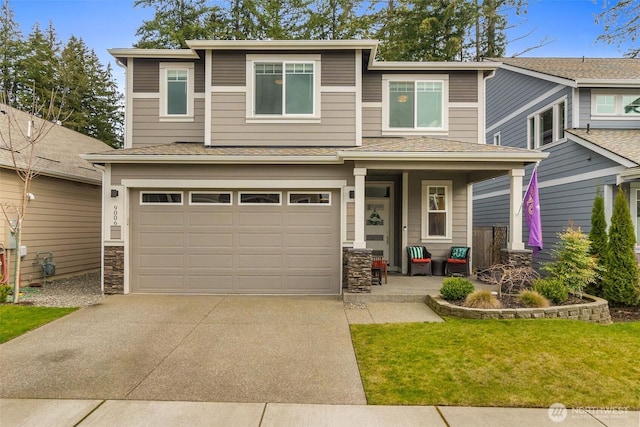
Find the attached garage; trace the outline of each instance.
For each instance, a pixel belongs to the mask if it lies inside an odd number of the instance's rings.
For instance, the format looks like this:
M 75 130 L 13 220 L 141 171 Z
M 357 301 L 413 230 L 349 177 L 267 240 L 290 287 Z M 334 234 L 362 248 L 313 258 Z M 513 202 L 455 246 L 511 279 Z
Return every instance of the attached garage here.
M 180 190 L 132 189 L 129 200 L 131 208 L 130 288 L 133 293 L 240 294 L 340 294 L 341 233 L 340 224 L 340 192 L 336 190 L 261 189 L 257 191 L 247 190 Z

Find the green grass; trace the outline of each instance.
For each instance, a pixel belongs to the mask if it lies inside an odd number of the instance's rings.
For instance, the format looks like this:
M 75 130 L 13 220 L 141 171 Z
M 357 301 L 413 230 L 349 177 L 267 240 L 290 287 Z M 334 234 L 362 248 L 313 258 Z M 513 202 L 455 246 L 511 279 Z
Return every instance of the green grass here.
M 640 404 L 640 322 L 599 325 L 584 322 L 560 320 L 511 320 L 499 321 L 448 319 L 443 323 L 419 323 L 376 325 L 351 325 L 351 332 L 368 402 L 379 405 L 436 405 L 530 407 L 546 407 L 558 401 L 569 407 L 626 407 L 638 409 Z
M 0 304 L 0 344 L 8 341 L 31 330 L 64 316 L 78 309 L 76 308 L 62 308 L 48 307 L 24 306 L 5 304 Z

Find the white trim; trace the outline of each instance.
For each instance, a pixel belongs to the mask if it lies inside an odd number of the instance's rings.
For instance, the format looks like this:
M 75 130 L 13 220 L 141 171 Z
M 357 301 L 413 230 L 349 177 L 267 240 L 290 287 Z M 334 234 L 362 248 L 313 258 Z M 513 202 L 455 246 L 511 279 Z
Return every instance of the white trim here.
M 353 247 L 359 249 L 366 248 L 365 233 L 365 193 L 367 168 L 354 167 L 353 172 L 355 184 L 354 216 L 354 238 Z
M 609 168 L 566 177 L 543 181 L 539 181 L 538 188 L 545 188 L 564 185 L 573 183 L 615 175 L 624 170 L 626 168 L 619 166 Z M 473 196 L 474 201 L 507 195 L 510 193 L 509 190 L 500 190 Z
M 496 146 L 500 146 L 502 145 L 501 138 L 501 133 L 500 131 L 493 134 L 492 143 L 492 145 Z
M 548 91 L 539 96 L 516 110 L 505 116 L 495 123 L 488 127 L 487 126 L 486 132 L 490 132 L 494 130 L 498 127 L 504 124 L 518 116 L 523 114 L 538 104 L 544 101 L 556 93 L 566 88 L 559 85 Z
M 363 122 L 362 95 L 363 88 L 362 83 L 362 50 L 356 50 L 355 55 L 355 91 L 356 95 L 355 104 L 355 146 L 362 146 Z
M 282 199 L 282 191 L 238 191 L 238 200 L 237 202 L 238 206 L 283 206 Z M 248 195 L 261 194 L 278 194 L 278 203 L 266 203 L 244 202 L 242 200 L 242 196 L 246 194 Z
M 212 96 L 212 88 L 211 84 L 212 78 L 212 54 L 211 50 L 205 50 L 205 87 L 204 126 L 204 145 L 211 145 L 212 135 L 212 105 L 213 101 Z
M 320 92 L 323 93 L 329 93 L 333 92 L 338 93 L 356 93 L 357 91 L 357 87 L 355 86 L 321 86 L 320 88 Z
M 352 39 L 350 40 L 190 40 L 186 41 L 187 45 L 192 49 L 238 50 L 268 50 L 272 49 L 281 50 L 291 49 L 298 50 L 313 50 L 324 49 L 328 50 L 339 49 L 375 49 L 379 41 L 373 40 L 356 40 Z
M 155 191 L 140 191 L 139 194 L 140 195 L 139 200 L 139 205 L 168 205 L 166 206 L 172 205 L 176 205 L 180 206 L 184 205 L 184 191 L 177 191 L 172 189 L 168 190 L 161 190 L 159 189 Z M 176 194 L 180 194 L 180 202 L 144 202 L 142 197 L 146 194 L 160 194 L 158 193 Z
M 423 135 L 448 135 L 449 129 L 449 74 L 430 74 L 426 75 L 414 74 L 382 74 L 382 136 Z M 414 128 L 394 128 L 389 126 L 390 103 L 389 86 L 391 82 L 404 82 L 406 81 L 414 83 L 414 94 L 417 89 L 416 82 L 434 82 L 441 83 L 442 91 L 442 109 L 441 126 L 437 127 L 421 128 L 415 126 L 415 116 L 418 111 L 414 111 Z M 414 101 L 417 102 L 417 96 L 414 96 Z
M 133 84 L 134 62 L 133 60 L 127 61 L 125 76 L 125 90 L 126 94 L 125 99 L 125 112 L 124 147 L 125 149 L 133 147 L 133 134 L 132 130 L 133 124 Z
M 158 92 L 134 92 L 130 96 L 134 99 L 160 99 L 160 93 Z
M 196 52 L 190 49 L 150 49 L 128 48 L 114 48 L 106 50 L 115 58 L 121 57 L 134 58 L 160 58 L 164 59 L 168 58 L 185 59 L 198 59 L 199 57 Z
M 382 108 L 382 102 L 362 102 L 362 108 Z
M 159 117 L 158 121 L 161 122 L 194 122 L 196 118 L 192 117 L 176 117 L 170 116 L 172 117 Z
M 571 116 L 572 120 L 571 124 L 567 123 L 565 126 L 565 129 L 570 128 L 576 128 L 580 127 L 580 90 L 577 88 L 572 88 L 572 97 Z M 569 114 L 566 115 L 569 116 Z
M 131 252 L 131 211 L 130 213 L 131 205 L 131 189 L 127 188 L 126 184 L 121 181 L 121 184 L 124 188 L 123 213 L 127 216 L 123 226 L 124 239 L 123 252 L 124 262 L 123 293 L 126 294 L 130 293 L 131 281 L 131 264 L 130 260 Z
M 263 124 L 269 123 L 290 124 L 298 123 L 299 124 L 317 124 L 321 123 L 321 118 L 304 118 L 302 117 L 298 118 L 294 116 L 260 116 L 260 118 L 246 118 L 246 123 Z
M 606 225 L 607 223 L 607 228 L 611 223 L 611 217 L 613 212 L 614 198 L 614 185 L 604 185 L 603 188 L 604 210 Z
M 473 184 L 467 183 L 466 186 L 467 203 L 466 216 L 466 243 L 467 247 L 473 247 Z M 469 271 L 472 271 L 473 267 L 473 253 L 472 251 L 470 262 Z
M 563 114 L 566 122 L 562 128 L 563 133 L 567 123 L 567 109 L 568 103 L 566 95 L 551 102 L 531 113 L 527 117 L 527 147 L 530 149 L 539 149 L 564 140 L 565 137 L 560 138 L 560 114 Z M 549 111 L 551 109 L 552 117 L 552 131 L 551 142 L 546 144 L 542 144 L 539 131 L 540 127 L 540 120 L 542 113 Z M 533 146 L 531 145 L 532 133 L 531 125 L 532 120 L 536 131 L 533 135 Z M 564 103 L 564 111 L 560 110 L 559 105 Z
M 287 205 L 290 206 L 332 206 L 332 196 L 331 191 L 312 191 L 298 190 L 293 191 L 287 191 Z M 310 203 L 291 203 L 291 194 L 303 194 L 307 193 L 320 195 L 328 193 L 329 197 L 328 199 L 328 203 L 314 203 L 316 202 Z
M 233 189 L 257 189 L 280 188 L 303 189 L 313 189 L 340 188 L 347 185 L 347 180 L 232 180 L 214 180 L 164 179 L 124 179 L 120 182 L 126 187 L 133 188 L 155 189 L 166 188 L 173 189 L 177 188 L 204 189 L 218 188 Z
M 477 101 L 478 117 L 478 143 L 482 144 L 486 144 L 486 113 L 487 109 L 486 102 L 486 80 L 484 77 L 483 72 L 478 71 L 477 73 L 478 103 Z
M 233 206 L 233 191 L 188 191 L 188 205 L 199 206 Z M 224 194 L 229 195 L 229 203 L 213 202 L 214 203 L 198 202 L 193 202 L 191 197 L 195 194 L 218 194 L 222 195 Z
M 195 92 L 194 95 L 194 99 L 206 99 L 206 93 L 204 92 Z
M 636 239 L 636 246 L 640 244 L 640 240 L 638 230 L 639 230 L 638 217 L 639 213 L 637 208 L 638 206 L 638 200 L 640 200 L 638 196 L 640 192 L 640 182 L 631 182 L 630 185 L 629 195 L 630 211 Z
M 402 201 L 401 224 L 401 271 L 405 276 L 407 273 L 407 254 L 405 249 L 408 244 L 408 225 L 409 211 L 408 207 L 409 191 L 409 173 L 405 171 L 402 174 Z
M 247 93 L 247 86 L 210 86 L 210 91 L 213 93 Z
M 342 211 L 341 216 L 341 239 L 343 246 L 347 245 L 351 246 L 352 242 L 347 240 L 347 223 L 348 203 L 354 203 L 355 199 L 350 199 L 349 194 L 352 190 L 355 194 L 355 186 L 343 186 L 341 190 L 341 207 Z
M 159 111 L 160 121 L 194 121 L 195 78 L 195 64 L 192 62 L 159 62 L 159 74 L 160 78 L 159 85 L 160 100 Z M 170 70 L 187 71 L 187 97 L 186 102 L 187 110 L 186 114 L 169 114 L 167 111 L 167 98 L 168 94 L 167 81 L 167 72 Z
M 453 233 L 452 221 L 453 219 L 453 180 L 421 180 L 421 217 L 420 221 L 421 225 L 421 238 L 422 242 L 432 242 L 451 241 Z M 430 187 L 445 187 L 445 210 L 444 208 L 446 227 L 444 236 L 433 236 L 428 234 L 428 220 L 429 206 L 428 191 Z M 440 209 L 435 212 L 443 212 Z
M 481 104 L 478 102 L 449 102 L 449 109 L 478 109 Z

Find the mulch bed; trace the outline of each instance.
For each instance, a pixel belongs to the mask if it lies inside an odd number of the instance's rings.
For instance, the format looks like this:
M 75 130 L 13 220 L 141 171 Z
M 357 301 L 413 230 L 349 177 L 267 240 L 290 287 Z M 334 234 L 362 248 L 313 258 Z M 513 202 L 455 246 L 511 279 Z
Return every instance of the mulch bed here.
M 633 307 L 616 307 L 610 305 L 609 309 L 613 322 L 625 322 L 640 321 L 640 305 Z

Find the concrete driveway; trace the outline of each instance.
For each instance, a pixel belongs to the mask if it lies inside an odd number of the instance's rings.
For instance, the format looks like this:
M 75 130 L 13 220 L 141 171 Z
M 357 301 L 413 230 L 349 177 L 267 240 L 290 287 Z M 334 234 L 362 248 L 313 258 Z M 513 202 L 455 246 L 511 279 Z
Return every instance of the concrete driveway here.
M 367 404 L 354 353 L 342 300 L 334 298 L 312 297 L 290 297 L 117 295 L 109 297 L 102 304 L 88 307 L 8 342 L 0 346 L 0 398 L 119 399 L 186 401 Z

